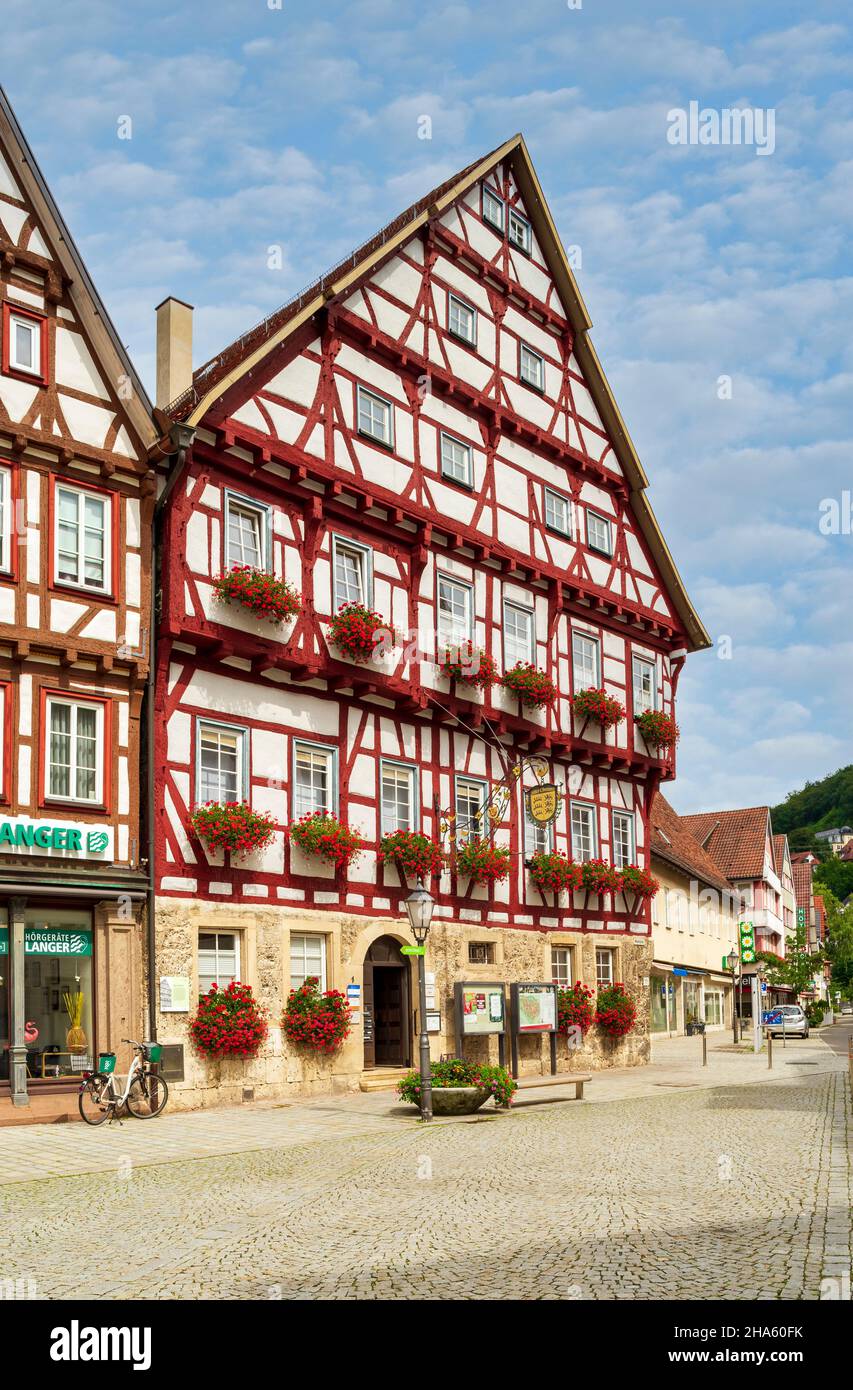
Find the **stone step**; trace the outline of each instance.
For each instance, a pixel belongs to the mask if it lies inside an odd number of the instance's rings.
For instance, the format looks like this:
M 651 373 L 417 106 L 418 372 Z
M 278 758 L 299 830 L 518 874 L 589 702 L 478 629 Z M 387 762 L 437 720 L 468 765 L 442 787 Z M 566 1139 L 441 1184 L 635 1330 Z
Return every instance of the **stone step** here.
M 360 1089 L 364 1092 L 391 1090 L 395 1089 L 398 1082 L 408 1075 L 410 1068 L 394 1067 L 378 1067 L 373 1069 L 362 1072 L 360 1080 Z

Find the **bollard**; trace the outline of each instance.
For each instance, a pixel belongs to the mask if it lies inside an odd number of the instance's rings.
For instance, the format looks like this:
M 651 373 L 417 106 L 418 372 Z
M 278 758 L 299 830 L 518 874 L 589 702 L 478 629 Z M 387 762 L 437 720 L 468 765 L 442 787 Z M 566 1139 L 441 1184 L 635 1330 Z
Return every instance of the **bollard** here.
M 772 1062 L 773 1040 L 772 1035 L 769 1031 L 767 1034 L 768 1058 L 768 1069 L 772 1069 L 773 1061 Z
M 702 1043 L 703 1059 L 702 1063 L 703 1067 L 707 1067 L 707 1036 L 703 1031 L 702 1038 Z

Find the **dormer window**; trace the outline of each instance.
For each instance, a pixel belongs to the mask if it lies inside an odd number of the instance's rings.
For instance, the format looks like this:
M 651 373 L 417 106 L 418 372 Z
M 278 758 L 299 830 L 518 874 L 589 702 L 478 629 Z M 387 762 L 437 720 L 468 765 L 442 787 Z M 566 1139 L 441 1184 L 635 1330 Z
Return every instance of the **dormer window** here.
M 482 211 L 483 219 L 502 233 L 504 228 L 505 207 L 503 201 L 488 188 L 484 187 L 482 195 Z
M 16 307 L 6 301 L 4 306 L 2 369 L 5 374 L 19 374 L 43 384 L 46 384 L 47 356 L 46 321 L 43 316 Z
M 530 254 L 532 242 L 532 235 L 530 223 L 513 209 L 510 208 L 508 218 L 508 238 L 511 243 L 526 254 Z

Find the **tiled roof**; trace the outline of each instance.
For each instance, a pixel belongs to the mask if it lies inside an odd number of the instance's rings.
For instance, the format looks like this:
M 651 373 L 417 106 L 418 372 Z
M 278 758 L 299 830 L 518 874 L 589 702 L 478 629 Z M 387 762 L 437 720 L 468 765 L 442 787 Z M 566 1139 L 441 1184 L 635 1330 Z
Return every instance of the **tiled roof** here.
M 792 866 L 795 863 L 818 862 L 817 856 L 811 851 L 795 851 L 791 853 Z
M 798 908 L 810 908 L 812 903 L 812 865 L 805 863 L 799 862 L 793 865 L 793 878 L 796 903 Z
M 853 860 L 853 840 L 850 840 L 844 847 L 840 853 L 840 858 L 845 861 L 849 861 Z
M 762 877 L 764 870 L 769 808 L 764 806 L 743 809 L 700 813 L 681 818 L 687 828 L 707 851 L 728 879 L 757 879 Z
M 710 886 L 729 891 L 730 886 L 718 866 L 690 832 L 685 823 L 685 818 L 679 817 L 663 795 L 658 792 L 653 800 L 650 818 L 650 844 L 652 856 L 667 862 L 691 876 Z
M 774 862 L 777 874 L 781 877 L 783 869 L 785 856 L 785 847 L 787 839 L 786 835 L 782 834 L 773 834 L 772 839 Z

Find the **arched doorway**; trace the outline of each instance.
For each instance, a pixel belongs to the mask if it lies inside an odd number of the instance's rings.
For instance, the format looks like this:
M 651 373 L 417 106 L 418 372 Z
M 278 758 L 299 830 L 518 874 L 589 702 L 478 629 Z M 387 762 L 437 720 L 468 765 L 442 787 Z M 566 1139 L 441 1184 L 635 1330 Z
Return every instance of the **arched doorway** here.
M 409 989 L 409 967 L 397 941 L 389 936 L 382 936 L 372 943 L 365 957 L 363 981 L 364 1007 L 364 1069 L 386 1066 L 406 1067 L 411 1063 L 411 1039 Z

